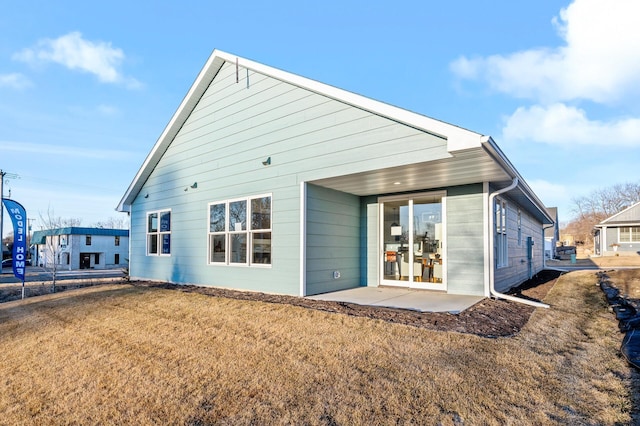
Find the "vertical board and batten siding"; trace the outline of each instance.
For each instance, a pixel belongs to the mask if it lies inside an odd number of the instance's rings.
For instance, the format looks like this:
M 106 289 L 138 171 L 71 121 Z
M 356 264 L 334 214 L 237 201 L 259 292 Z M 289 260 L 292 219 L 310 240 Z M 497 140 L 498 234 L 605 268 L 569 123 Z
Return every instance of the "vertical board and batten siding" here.
M 236 84 L 235 64 L 225 63 L 161 158 L 131 206 L 131 278 L 218 286 L 290 294 L 300 294 L 300 182 L 448 157 L 445 140 L 391 120 L 261 74 L 250 72 L 248 88 L 244 69 L 240 72 L 241 82 Z M 272 194 L 272 267 L 248 267 L 207 265 L 208 203 L 262 194 Z M 171 256 L 146 256 L 146 213 L 165 209 L 172 210 Z M 261 163 L 271 156 L 271 166 Z M 196 181 L 197 189 L 189 188 Z
M 631 222 L 635 223 L 640 222 L 640 204 L 636 204 L 626 209 L 615 215 L 612 219 L 612 221 L 617 222 Z
M 307 295 L 312 295 L 356 287 L 360 285 L 360 198 L 353 195 L 309 184 L 307 190 L 306 264 L 307 268 L 306 277 Z M 334 278 L 334 271 L 339 272 L 340 278 Z
M 485 224 L 483 215 L 484 207 L 483 184 L 475 184 L 448 188 L 446 199 L 446 218 L 447 228 L 446 232 L 447 260 L 447 292 L 453 294 L 461 294 L 482 296 L 485 294 L 484 275 L 485 260 L 484 231 Z
M 502 196 L 498 197 L 507 201 L 507 230 L 508 252 L 508 266 L 498 268 L 496 267 L 494 276 L 495 284 L 495 289 L 499 292 L 504 292 L 511 288 L 519 285 L 529 279 L 529 268 L 527 256 L 527 237 L 532 237 L 534 244 L 532 250 L 532 264 L 531 273 L 534 275 L 542 270 L 544 266 L 544 243 L 542 225 L 538 220 L 534 218 L 525 210 L 508 197 Z M 521 231 L 522 237 L 520 243 L 518 239 L 517 216 L 519 207 L 521 212 Z M 492 237 L 495 237 L 495 228 L 492 232 Z

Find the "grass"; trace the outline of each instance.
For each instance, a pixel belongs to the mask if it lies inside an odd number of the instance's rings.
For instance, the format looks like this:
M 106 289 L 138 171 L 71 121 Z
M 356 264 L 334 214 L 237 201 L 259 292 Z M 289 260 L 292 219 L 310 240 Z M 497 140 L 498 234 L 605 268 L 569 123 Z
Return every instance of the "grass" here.
M 636 401 L 633 390 L 636 376 L 617 351 L 622 337 L 591 272 L 574 272 L 561 277 L 545 299 L 553 309 L 537 309 L 521 333 L 512 338 L 489 339 L 454 333 L 440 332 L 285 305 L 227 299 L 156 288 L 125 285 L 106 285 L 0 304 L 0 406 L 1 424 L 387 424 L 391 423 L 512 425 L 527 424 L 632 424 Z

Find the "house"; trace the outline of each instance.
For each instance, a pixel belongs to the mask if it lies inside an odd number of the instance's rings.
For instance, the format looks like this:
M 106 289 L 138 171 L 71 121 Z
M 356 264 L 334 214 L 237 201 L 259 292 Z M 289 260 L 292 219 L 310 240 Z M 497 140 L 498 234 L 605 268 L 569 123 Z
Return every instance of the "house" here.
M 594 253 L 597 255 L 607 256 L 625 254 L 635 254 L 640 253 L 640 202 L 631 206 L 595 225 L 594 230 Z
M 127 265 L 127 260 L 129 256 L 129 231 L 121 229 L 91 228 L 76 227 L 65 227 L 54 229 L 35 231 L 31 239 L 32 249 L 32 264 L 41 266 L 50 267 L 55 263 L 61 269 L 75 270 L 80 269 L 103 269 L 123 267 Z
M 545 207 L 491 137 L 474 132 L 227 53 L 215 49 L 132 181 L 116 209 L 130 214 L 131 237 L 130 274 L 133 279 L 214 286 L 304 296 L 363 286 L 401 286 L 458 294 L 486 296 L 520 284 L 543 268 L 544 246 L 543 226 L 554 223 Z
M 545 250 L 545 259 L 554 259 L 556 256 L 556 248 L 560 239 L 559 227 L 558 212 L 556 207 L 548 207 L 548 212 L 552 219 L 554 223 L 544 228 Z

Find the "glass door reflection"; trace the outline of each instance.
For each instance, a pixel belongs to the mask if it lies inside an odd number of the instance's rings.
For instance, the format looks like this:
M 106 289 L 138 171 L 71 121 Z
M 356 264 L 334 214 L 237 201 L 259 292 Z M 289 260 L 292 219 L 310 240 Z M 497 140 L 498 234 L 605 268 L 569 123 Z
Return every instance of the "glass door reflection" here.
M 402 270 L 403 259 L 405 263 L 409 253 L 409 203 L 407 199 L 402 201 L 388 202 L 384 204 L 383 262 L 384 266 L 384 280 L 399 281 L 408 281 L 408 272 Z
M 443 274 L 443 265 L 445 252 L 443 238 L 443 199 L 444 193 L 417 194 L 414 198 L 391 198 L 382 202 L 382 227 L 381 231 L 382 247 L 382 265 L 381 283 L 389 285 L 404 285 L 410 287 L 429 289 L 446 289 Z
M 413 200 L 412 212 L 413 216 L 413 256 L 414 264 L 418 264 L 420 268 L 416 268 L 413 277 L 413 282 L 422 283 L 443 283 L 443 272 L 442 268 L 443 260 L 442 240 L 443 236 L 442 231 L 442 202 L 441 197 L 437 197 L 429 197 Z

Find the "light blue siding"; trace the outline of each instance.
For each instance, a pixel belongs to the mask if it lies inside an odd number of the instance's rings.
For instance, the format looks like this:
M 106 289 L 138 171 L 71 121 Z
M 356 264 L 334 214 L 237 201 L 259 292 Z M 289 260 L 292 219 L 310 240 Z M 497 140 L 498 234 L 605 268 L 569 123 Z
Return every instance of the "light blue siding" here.
M 236 85 L 235 64 L 226 63 L 220 70 L 144 184 L 131 208 L 131 276 L 135 279 L 146 279 L 219 286 L 296 295 L 300 293 L 300 182 L 448 157 L 445 140 L 391 120 L 275 79 L 251 72 L 248 90 L 243 72 L 241 82 Z M 272 265 L 251 267 L 207 265 L 207 203 L 268 193 L 272 195 Z M 333 240 L 319 235 L 307 249 L 315 256 L 321 245 L 335 247 L 335 251 L 327 257 L 307 265 L 307 287 L 312 291 L 324 291 L 334 285 L 357 286 L 361 281 L 360 236 L 351 227 L 335 228 L 336 222 L 323 223 L 320 216 L 326 215 L 325 221 L 334 221 L 333 212 L 308 211 L 314 227 L 326 224 L 326 231 L 333 234 Z M 146 213 L 162 209 L 172 209 L 171 256 L 146 256 Z M 340 258 L 341 279 L 326 283 L 326 272 L 335 270 L 338 252 L 344 250 L 351 254 Z M 346 204 L 356 210 L 355 228 L 359 233 L 360 201 L 355 196 Z M 271 156 L 271 165 L 263 166 L 262 162 Z M 195 181 L 197 189 L 189 188 Z
M 448 188 L 446 197 L 447 231 L 447 284 L 448 292 L 455 294 L 484 295 L 484 265 L 485 267 L 483 204 L 483 188 L 482 184 Z
M 307 294 L 311 295 L 360 286 L 360 200 L 357 196 L 313 185 L 307 185 L 307 232 L 306 236 L 307 250 Z M 340 278 L 334 278 L 334 271 L 339 271 Z

